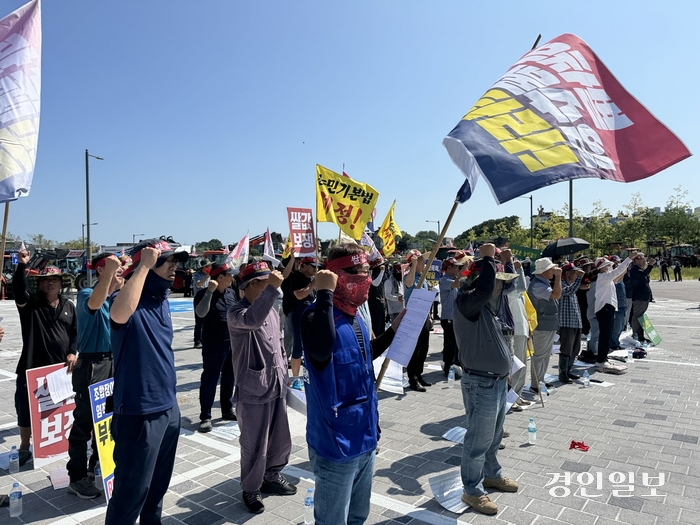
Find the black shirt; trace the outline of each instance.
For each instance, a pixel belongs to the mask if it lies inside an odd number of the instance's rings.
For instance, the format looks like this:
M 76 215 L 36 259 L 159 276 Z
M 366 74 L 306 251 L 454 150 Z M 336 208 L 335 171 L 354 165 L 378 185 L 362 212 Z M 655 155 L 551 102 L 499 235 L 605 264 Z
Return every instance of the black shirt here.
M 314 302 L 316 296 L 316 292 L 312 290 L 308 296 L 301 300 L 297 299 L 293 292 L 306 288 L 311 282 L 311 278 L 307 277 L 300 271 L 293 271 L 283 282 L 281 286 L 283 297 L 282 305 L 284 314 L 287 315 L 296 309 L 303 306 L 304 308 Z
M 210 343 L 215 344 L 221 342 L 230 340 L 227 322 L 227 310 L 237 302 L 236 295 L 233 289 L 229 287 L 222 293 L 217 290 L 213 290 L 208 313 L 202 319 L 202 340 L 204 344 Z M 199 291 L 194 298 L 193 303 L 195 310 L 205 295 L 207 290 L 206 288 Z
M 26 292 L 25 265 L 18 265 L 13 281 L 16 304 L 25 303 L 23 307 L 18 306 L 23 342 L 21 355 L 17 367 L 16 372 L 21 378 L 25 377 L 26 370 L 54 364 L 64 363 L 68 354 L 77 354 L 76 343 L 77 330 L 75 310 L 73 303 L 61 295 L 56 309 L 49 303 L 41 292 L 30 295 Z

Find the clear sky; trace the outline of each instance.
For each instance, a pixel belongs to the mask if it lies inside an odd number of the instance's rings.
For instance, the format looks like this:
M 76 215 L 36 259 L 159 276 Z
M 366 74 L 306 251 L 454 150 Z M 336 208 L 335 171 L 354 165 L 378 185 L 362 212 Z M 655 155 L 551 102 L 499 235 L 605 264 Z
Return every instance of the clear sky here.
M 623 85 L 696 153 L 700 150 L 700 104 L 697 98 L 700 3 L 693 1 L 661 2 L 655 0 L 566 2 L 357 0 L 350 2 L 308 1 L 44 0 L 41 128 L 32 194 L 11 204 L 9 231 L 20 236 L 37 233 L 58 241 L 79 238 L 85 218 L 85 149 L 106 159 L 90 164 L 92 238 L 103 244 L 132 241 L 132 234 L 170 235 L 184 244 L 215 238 L 236 243 L 249 229 L 251 236 L 269 229 L 287 234 L 286 206 L 314 207 L 315 163 L 321 164 L 373 185 L 380 193 L 377 209 L 380 222 L 395 198 L 397 225 L 410 233 L 436 227 L 425 220 L 444 222 L 463 178 L 440 142 L 481 95 L 532 45 L 539 32 L 543 43 L 562 33 L 575 33 L 586 41 Z M 700 207 L 699 158 L 692 157 L 653 177 L 629 185 L 592 179 L 575 180 L 575 208 L 586 214 L 598 199 L 615 214 L 638 191 L 648 206 L 662 206 L 680 183 Z M 448 236 L 454 236 L 482 220 L 516 214 L 528 225 L 529 201 L 519 198 L 497 207 L 487 185 L 481 180 L 472 199 L 459 207 Z M 534 192 L 534 208 L 561 209 L 568 198 L 567 183 Z M 1 17 L 25 3 L 21 0 L 1 0 Z M 335 237 L 338 228 L 322 223 L 321 238 Z

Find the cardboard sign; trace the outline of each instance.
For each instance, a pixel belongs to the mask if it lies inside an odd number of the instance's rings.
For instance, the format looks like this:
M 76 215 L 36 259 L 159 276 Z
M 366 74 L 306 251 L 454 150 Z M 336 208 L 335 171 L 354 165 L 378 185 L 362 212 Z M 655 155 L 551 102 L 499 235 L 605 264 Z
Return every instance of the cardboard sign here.
M 293 250 L 296 257 L 315 257 L 316 253 L 316 242 L 314 230 L 312 210 L 307 208 L 301 208 L 287 207 L 290 236 Z
M 644 315 L 638 318 L 639 324 L 643 327 L 646 337 L 651 341 L 653 345 L 657 346 L 661 342 L 661 338 L 653 326 L 651 322 L 646 313 Z
M 48 374 L 64 368 L 65 364 L 55 364 L 26 371 L 32 433 L 34 446 L 33 452 L 34 458 L 33 464 L 35 469 L 67 457 L 68 449 L 68 438 L 74 421 L 73 414 L 75 407 L 74 396 L 54 404 L 51 398 L 46 378 Z
M 106 407 L 106 398 L 113 395 L 113 390 L 114 380 L 111 378 L 89 386 L 89 390 L 94 428 L 93 439 L 96 440 L 100 466 L 104 488 L 104 492 L 107 502 L 111 497 L 113 489 L 115 463 L 113 459 L 114 441 L 111 431 L 112 416 L 112 412 L 107 412 Z

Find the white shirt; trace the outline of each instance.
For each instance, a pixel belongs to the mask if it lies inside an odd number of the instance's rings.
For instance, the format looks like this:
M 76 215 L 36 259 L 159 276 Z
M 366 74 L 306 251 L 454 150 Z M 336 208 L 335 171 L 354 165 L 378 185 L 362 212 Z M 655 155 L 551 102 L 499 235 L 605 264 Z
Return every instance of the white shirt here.
M 599 273 L 596 280 L 595 297 L 595 312 L 599 311 L 607 304 L 611 304 L 617 312 L 618 307 L 617 298 L 615 287 L 614 279 L 625 273 L 632 260 L 628 257 L 614 269 L 603 273 Z

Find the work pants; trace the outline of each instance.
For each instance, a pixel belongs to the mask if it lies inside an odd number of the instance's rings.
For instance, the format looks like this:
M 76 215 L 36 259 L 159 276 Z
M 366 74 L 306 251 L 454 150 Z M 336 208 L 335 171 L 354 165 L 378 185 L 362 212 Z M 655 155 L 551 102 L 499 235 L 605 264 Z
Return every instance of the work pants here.
M 213 342 L 204 340 L 202 350 L 203 369 L 201 377 L 199 393 L 200 403 L 200 420 L 212 419 L 211 410 L 215 399 L 217 384 L 221 377 L 220 398 L 220 403 L 222 415 L 232 412 L 233 408 L 232 400 L 234 385 L 234 376 L 231 355 L 230 340 L 215 341 Z

